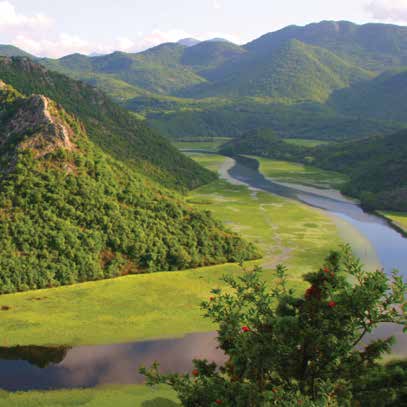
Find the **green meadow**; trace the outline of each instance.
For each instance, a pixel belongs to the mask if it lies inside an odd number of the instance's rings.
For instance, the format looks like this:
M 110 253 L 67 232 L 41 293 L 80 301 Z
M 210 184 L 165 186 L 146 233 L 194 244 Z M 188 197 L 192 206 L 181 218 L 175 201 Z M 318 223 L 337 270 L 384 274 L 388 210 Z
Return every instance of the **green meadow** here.
M 173 142 L 174 146 L 181 150 L 197 149 L 215 152 L 224 144 L 231 139 L 230 138 L 222 137 L 214 137 L 214 138 L 197 141 L 196 140 L 192 141 L 177 141 Z
M 332 188 L 337 189 L 347 181 L 347 177 L 336 172 L 323 170 L 315 167 L 291 162 L 274 160 L 264 158 L 254 157 L 260 162 L 260 171 L 267 177 L 271 178 L 276 181 L 299 184 L 310 186 L 315 186 L 321 188 Z
M 162 386 L 152 389 L 145 386 L 109 386 L 96 389 L 85 389 L 41 392 L 34 391 L 30 392 L 11 393 L 0 391 L 0 407 L 73 407 L 77 406 L 86 407 L 179 407 L 175 393 L 171 390 Z

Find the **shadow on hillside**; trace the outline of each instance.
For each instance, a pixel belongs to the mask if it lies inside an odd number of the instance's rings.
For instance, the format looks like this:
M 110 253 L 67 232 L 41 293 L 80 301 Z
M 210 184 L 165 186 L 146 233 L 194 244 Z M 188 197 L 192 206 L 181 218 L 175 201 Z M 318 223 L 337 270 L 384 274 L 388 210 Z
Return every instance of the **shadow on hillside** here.
M 142 403 L 142 407 L 180 407 L 180 405 L 171 400 L 160 397 L 159 397 L 152 400 L 146 401 Z

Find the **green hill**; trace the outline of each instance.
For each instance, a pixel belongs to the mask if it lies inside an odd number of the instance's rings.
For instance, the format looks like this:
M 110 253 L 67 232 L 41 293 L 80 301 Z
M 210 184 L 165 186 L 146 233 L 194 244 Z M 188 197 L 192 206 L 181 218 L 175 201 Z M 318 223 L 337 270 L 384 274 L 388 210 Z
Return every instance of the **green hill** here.
M 249 96 L 264 96 L 278 98 L 285 98 L 293 101 L 304 100 L 325 101 L 333 90 L 345 87 L 355 82 L 372 77 L 373 74 L 341 59 L 329 51 L 316 47 L 307 45 L 296 40 L 291 40 L 264 54 L 262 53 L 249 52 L 242 54 L 241 58 L 232 59 L 218 68 L 207 73 L 206 77 L 210 82 L 179 91 L 180 96 L 197 97 L 220 96 L 236 97 Z
M 350 176 L 350 182 L 344 187 L 344 192 L 352 196 L 358 197 L 367 208 L 374 209 L 386 209 L 400 211 L 407 211 L 407 131 L 404 130 L 389 136 L 373 137 L 358 141 L 332 146 L 317 148 L 314 154 L 314 161 L 319 167 L 344 172 Z
M 350 115 L 368 117 L 379 119 L 407 122 L 406 112 L 407 98 L 407 68 L 403 69 L 388 71 L 369 81 L 365 81 L 354 85 L 349 88 L 343 89 L 333 93 L 329 102 L 332 107 L 343 114 Z
M 383 134 L 391 134 L 407 125 L 401 123 L 341 114 L 336 112 L 332 107 L 313 102 L 292 103 L 266 98 L 238 98 L 222 99 L 182 100 L 160 99 L 145 97 L 138 97 L 128 103 L 128 108 L 146 115 L 150 126 L 155 128 L 168 137 L 174 139 L 186 139 L 208 137 L 239 137 L 248 132 L 260 128 L 273 128 L 278 136 L 285 137 L 315 138 L 326 140 L 344 140 Z
M 28 59 L 22 58 L 0 58 L 0 78 L 22 93 L 27 94 L 39 93 L 51 98 L 63 106 L 66 111 L 77 116 L 84 123 L 87 132 L 92 141 L 116 158 L 124 161 L 144 174 L 170 187 L 181 188 L 193 188 L 214 179 L 214 175 L 180 153 L 165 139 L 140 121 L 135 119 L 128 111 L 118 106 L 100 91 L 84 83 L 75 81 L 63 75 L 50 71 Z
M 240 137 L 229 142 L 222 146 L 220 152 L 226 155 L 231 155 L 248 154 L 266 157 L 271 157 L 279 160 L 294 161 L 299 161 L 303 159 L 305 148 L 294 145 L 286 142 L 275 134 L 271 129 L 256 129 L 249 131 Z
M 181 60 L 186 47 L 179 44 L 170 43 L 158 46 L 137 54 L 130 54 L 122 52 L 116 52 L 112 54 L 94 57 L 75 54 L 56 60 L 45 59 L 40 62 L 48 68 L 73 76 L 78 79 L 88 80 L 93 79 L 98 81 L 101 74 L 105 79 L 109 77 L 114 80 L 118 80 L 126 84 L 140 88 L 146 91 L 161 94 L 169 94 L 184 87 L 203 82 L 204 78 L 200 77 L 191 68 L 182 65 Z
M 205 41 L 188 48 L 184 50 L 181 62 L 183 65 L 190 66 L 198 73 L 205 77 L 205 71 L 221 65 L 231 59 L 237 58 L 246 52 L 244 48 L 229 42 L 223 41 Z
M 186 205 L 181 197 L 150 180 L 121 162 L 112 158 L 88 139 L 85 125 L 48 97 L 39 94 L 26 97 L 0 81 L 0 252 L 0 293 L 49 287 L 149 271 L 183 269 L 256 257 L 257 253 L 253 246 L 243 241 L 235 234 L 226 230 L 206 212 L 199 212 Z
M 324 48 L 349 61 L 363 68 L 380 72 L 387 69 L 407 65 L 407 27 L 385 24 L 369 24 L 359 25 L 345 21 L 322 21 L 322 22 L 310 24 L 303 27 L 291 25 L 275 32 L 269 33 L 251 42 L 244 47 L 251 52 L 264 53 L 288 41 L 295 39 L 304 43 Z
M 35 58 L 35 57 L 28 53 L 14 46 L 10 45 L 0 45 L 0 56 L 11 57 L 20 57 Z

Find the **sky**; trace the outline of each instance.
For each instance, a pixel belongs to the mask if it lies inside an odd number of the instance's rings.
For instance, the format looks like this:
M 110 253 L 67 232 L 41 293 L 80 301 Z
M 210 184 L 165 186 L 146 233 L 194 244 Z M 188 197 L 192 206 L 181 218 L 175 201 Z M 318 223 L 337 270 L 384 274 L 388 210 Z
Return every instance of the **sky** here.
M 193 37 L 200 40 L 221 37 L 239 44 L 244 44 L 266 33 L 277 30 L 291 24 L 302 25 L 323 20 L 348 20 L 358 23 L 375 22 L 392 23 L 402 25 L 407 25 L 407 0 L 211 0 L 23 0 L 0 0 L 0 44 L 12 44 L 38 56 L 57 57 L 77 52 L 85 54 L 98 53 L 108 53 L 117 50 L 129 52 L 137 52 L 165 42 L 174 42 L 182 38 Z

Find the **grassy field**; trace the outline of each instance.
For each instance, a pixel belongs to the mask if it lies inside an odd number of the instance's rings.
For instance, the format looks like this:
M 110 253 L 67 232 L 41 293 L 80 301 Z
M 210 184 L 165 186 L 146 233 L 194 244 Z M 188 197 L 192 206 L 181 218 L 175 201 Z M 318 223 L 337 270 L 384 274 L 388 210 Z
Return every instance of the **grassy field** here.
M 221 137 L 216 137 L 209 140 L 197 141 L 177 141 L 173 143 L 175 147 L 182 150 L 193 149 L 198 149 L 215 152 L 218 151 L 219 147 L 226 143 L 231 138 Z
M 317 146 L 331 144 L 331 142 L 327 141 L 319 140 L 307 139 L 293 138 L 289 138 L 284 140 L 286 143 L 303 147 L 308 147 L 312 148 Z
M 392 222 L 397 226 L 404 230 L 406 233 L 407 231 L 407 213 L 403 212 L 397 212 L 381 211 L 380 214 L 384 216 Z
M 255 192 L 250 190 L 245 186 L 232 185 L 226 181 L 220 180 L 196 190 L 191 199 L 194 204 L 211 211 L 228 225 L 255 243 L 262 249 L 265 256 L 261 264 L 268 270 L 280 262 L 289 266 L 291 282 L 298 287 L 302 284 L 301 276 L 319 265 L 324 255 L 331 249 L 337 247 L 341 242 L 334 222 L 320 211 L 296 202 L 275 196 L 265 192 Z M 194 159 L 211 168 L 218 166 L 224 161 L 225 157 L 191 154 Z M 266 272 L 266 277 L 271 274 Z
M 0 391 L 0 407 L 73 407 L 77 406 L 86 407 L 178 407 L 176 395 L 169 389 L 165 387 L 160 387 L 151 389 L 145 386 L 115 386 L 97 389 L 56 391 L 42 392 L 31 392 L 11 393 Z
M 311 166 L 284 161 L 271 160 L 269 159 L 254 157 L 260 162 L 260 171 L 266 176 L 276 181 L 300 184 L 310 186 L 315 186 L 321 188 L 332 188 L 337 189 L 346 182 L 347 178 L 343 175 L 335 172 L 322 170 Z

